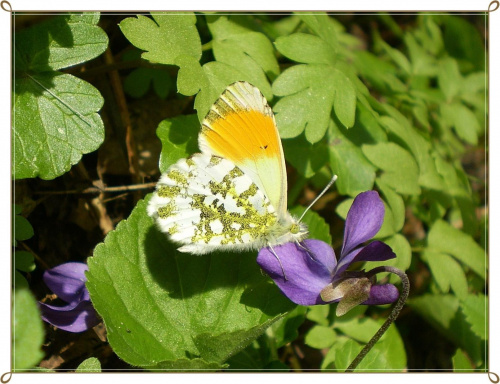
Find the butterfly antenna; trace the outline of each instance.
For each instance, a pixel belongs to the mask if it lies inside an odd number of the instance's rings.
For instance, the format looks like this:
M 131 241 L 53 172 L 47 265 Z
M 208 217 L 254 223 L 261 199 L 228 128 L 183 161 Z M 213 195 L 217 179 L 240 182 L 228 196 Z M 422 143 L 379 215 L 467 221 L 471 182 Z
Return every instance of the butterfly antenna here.
M 283 275 L 285 281 L 287 281 L 288 280 L 285 273 L 283 266 L 279 257 L 276 253 L 271 245 L 270 244 L 268 245 L 271 250 L 271 251 L 273 254 L 277 259 L 280 265 Z
M 328 191 L 337 179 L 337 175 L 333 175 L 332 179 L 329 182 L 323 190 L 317 196 L 310 204 L 302 214 L 298 220 L 298 222 L 300 222 L 308 210 Z

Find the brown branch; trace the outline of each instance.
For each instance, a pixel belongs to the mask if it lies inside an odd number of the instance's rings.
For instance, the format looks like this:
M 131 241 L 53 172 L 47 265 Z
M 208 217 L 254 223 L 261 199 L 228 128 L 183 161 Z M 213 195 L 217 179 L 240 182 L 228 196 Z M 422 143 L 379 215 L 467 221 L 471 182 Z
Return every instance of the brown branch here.
M 117 192 L 132 191 L 137 191 L 147 189 L 151 189 L 155 187 L 157 183 L 155 182 L 151 182 L 149 183 L 138 184 L 127 186 L 103 187 L 104 188 L 93 187 L 89 187 L 82 190 L 78 189 L 62 191 L 34 191 L 35 194 L 50 195 L 80 194 L 113 193 Z

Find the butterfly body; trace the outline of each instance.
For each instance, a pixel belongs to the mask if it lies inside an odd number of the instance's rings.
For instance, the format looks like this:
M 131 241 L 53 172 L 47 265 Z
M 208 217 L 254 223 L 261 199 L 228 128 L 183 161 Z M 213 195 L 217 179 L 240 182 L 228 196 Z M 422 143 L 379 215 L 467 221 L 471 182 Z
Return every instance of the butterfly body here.
M 307 227 L 295 219 L 286 209 L 286 174 L 282 146 L 271 109 L 258 89 L 245 82 L 238 82 L 229 86 L 212 107 L 203 122 L 199 138 L 200 153 L 179 161 L 170 167 L 160 179 L 155 192 L 148 206 L 148 214 L 155 218 L 160 230 L 167 233 L 171 240 L 182 245 L 178 251 L 196 254 L 205 254 L 216 250 L 241 251 L 282 244 L 291 241 L 300 241 L 308 235 Z

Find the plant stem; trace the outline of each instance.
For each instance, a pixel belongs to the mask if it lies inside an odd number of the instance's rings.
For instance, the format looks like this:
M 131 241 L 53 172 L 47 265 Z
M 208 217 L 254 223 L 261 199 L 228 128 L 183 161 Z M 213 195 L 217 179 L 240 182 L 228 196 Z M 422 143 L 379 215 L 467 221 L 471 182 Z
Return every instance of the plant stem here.
M 366 273 L 368 278 L 378 273 L 385 272 L 393 273 L 399 276 L 402 282 L 402 292 L 399 297 L 397 302 L 390 314 L 382 326 L 359 353 L 346 370 L 346 372 L 352 372 L 387 330 L 391 324 L 395 321 L 398 316 L 408 297 L 410 286 L 409 279 L 405 273 L 396 268 L 388 266 L 382 266 L 373 269 Z

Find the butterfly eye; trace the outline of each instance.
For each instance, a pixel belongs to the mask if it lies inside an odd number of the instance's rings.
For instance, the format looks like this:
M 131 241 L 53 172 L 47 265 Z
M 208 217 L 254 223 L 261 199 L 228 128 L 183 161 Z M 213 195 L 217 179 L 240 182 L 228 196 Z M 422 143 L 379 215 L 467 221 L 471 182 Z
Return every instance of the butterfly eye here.
M 293 234 L 295 234 L 299 233 L 300 229 L 300 227 L 297 223 L 293 223 L 295 224 L 292 224 L 290 228 L 290 232 Z

